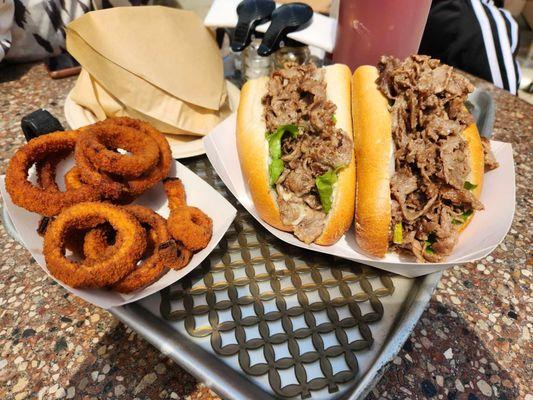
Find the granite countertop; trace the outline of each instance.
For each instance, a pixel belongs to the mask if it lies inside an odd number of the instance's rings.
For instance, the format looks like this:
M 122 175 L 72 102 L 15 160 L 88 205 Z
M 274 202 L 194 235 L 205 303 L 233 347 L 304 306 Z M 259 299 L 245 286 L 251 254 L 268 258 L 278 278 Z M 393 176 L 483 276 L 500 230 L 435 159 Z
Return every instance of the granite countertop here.
M 483 81 L 472 79 L 477 86 L 488 90 L 493 94 L 497 107 L 494 139 L 512 142 L 516 166 L 517 206 L 512 228 L 503 243 L 487 259 L 447 270 L 413 333 L 370 395 L 370 399 L 432 398 L 445 399 L 533 399 L 533 347 L 531 337 L 533 330 L 531 247 L 531 201 L 532 165 L 528 160 L 533 132 L 533 106 Z M 4 228 L 0 225 L 0 399 L 46 398 L 209 399 L 218 396 L 105 311 L 80 300 L 49 279 L 24 248 L 8 236 Z M 41 63 L 0 68 L 0 174 L 4 173 L 11 155 L 25 141 L 18 124 L 24 115 L 38 108 L 47 108 L 64 123 L 63 106 L 65 98 L 75 79 L 51 80 Z

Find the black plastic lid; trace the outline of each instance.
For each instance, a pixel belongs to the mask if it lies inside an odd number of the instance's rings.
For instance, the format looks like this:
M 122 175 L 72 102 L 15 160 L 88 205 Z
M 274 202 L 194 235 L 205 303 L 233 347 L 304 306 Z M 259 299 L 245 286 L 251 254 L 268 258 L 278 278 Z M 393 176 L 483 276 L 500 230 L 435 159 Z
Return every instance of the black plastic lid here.
M 258 49 L 259 56 L 267 56 L 279 49 L 281 41 L 287 40 L 286 35 L 292 32 L 303 29 L 311 24 L 313 16 L 313 11 L 311 7 L 304 3 L 289 3 L 279 7 L 272 13 L 271 22 Z M 298 42 L 292 41 L 292 45 Z
M 39 109 L 23 117 L 21 121 L 21 128 L 27 141 L 42 135 L 57 131 L 63 131 L 64 129 L 61 124 L 51 113 L 44 109 Z
M 250 44 L 252 35 L 256 26 L 264 23 L 268 21 L 275 9 L 275 3 L 271 0 L 244 0 L 237 6 L 238 22 L 234 31 L 230 46 L 233 51 L 237 52 L 241 51 Z

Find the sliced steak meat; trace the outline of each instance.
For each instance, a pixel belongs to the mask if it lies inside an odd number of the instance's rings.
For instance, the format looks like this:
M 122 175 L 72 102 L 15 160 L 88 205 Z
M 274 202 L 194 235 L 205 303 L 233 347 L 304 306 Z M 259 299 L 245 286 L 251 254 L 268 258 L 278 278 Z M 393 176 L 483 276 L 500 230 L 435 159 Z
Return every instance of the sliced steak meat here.
M 485 138 L 486 137 L 481 137 L 484 153 L 484 163 L 485 171 L 489 171 L 494 169 L 498 167 L 499 165 L 491 149 L 489 139 Z
M 445 186 L 440 189 L 441 198 L 444 200 L 449 200 L 453 206 L 466 206 L 467 209 L 481 210 L 485 209 L 483 205 L 472 193 L 472 192 L 463 188 L 459 189 Z
M 403 244 L 392 244 L 392 232 L 390 246 L 396 250 L 413 254 L 420 261 L 438 262 L 450 254 L 457 241 L 459 231 L 452 221 L 468 210 L 481 210 L 484 206 L 463 186 L 470 171 L 466 142 L 461 133 L 474 120 L 464 105 L 468 95 L 474 88 L 467 79 L 454 72 L 452 68 L 426 56 L 414 55 L 402 61 L 392 57 L 382 57 L 378 67 L 380 74 L 376 83 L 383 94 L 389 99 L 392 121 L 392 133 L 395 150 L 395 173 L 391 180 L 392 219 L 390 233 L 396 223 L 402 222 Z M 486 151 L 487 165 L 494 166 L 495 159 Z
M 321 235 L 324 228 L 325 222 L 325 214 L 321 212 L 310 209 L 310 210 L 306 212 L 304 218 L 294 228 L 294 234 L 302 241 L 308 244 L 313 242 L 315 240 Z
M 299 134 L 295 137 L 286 134 L 282 139 L 281 156 L 285 168 L 276 183 L 277 200 L 280 211 L 282 222 L 293 227 L 295 235 L 304 242 L 311 243 L 322 233 L 327 215 L 322 209 L 322 205 L 316 187 L 316 178 L 333 169 L 349 164 L 353 153 L 353 142 L 344 131 L 336 127 L 335 119 L 336 105 L 327 99 L 326 83 L 322 71 L 310 64 L 308 65 L 292 65 L 273 73 L 267 83 L 267 92 L 262 99 L 265 121 L 268 132 L 275 132 L 280 125 L 292 124 L 298 126 Z
M 298 197 L 301 197 L 311 192 L 311 191 L 315 186 L 315 180 L 311 174 L 300 166 L 295 169 L 290 171 L 283 183 L 284 186 Z

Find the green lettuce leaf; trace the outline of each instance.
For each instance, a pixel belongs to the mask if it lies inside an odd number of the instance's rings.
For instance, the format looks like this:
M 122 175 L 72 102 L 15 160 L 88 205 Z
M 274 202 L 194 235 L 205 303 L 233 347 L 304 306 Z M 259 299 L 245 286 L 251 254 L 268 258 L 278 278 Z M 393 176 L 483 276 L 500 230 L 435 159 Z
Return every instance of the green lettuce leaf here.
M 430 232 L 428 235 L 428 240 L 425 240 L 425 249 L 426 253 L 430 254 L 434 254 L 434 249 L 430 246 L 435 243 L 437 239 L 436 233 L 434 232 Z
M 464 188 L 468 190 L 472 190 L 476 188 L 477 188 L 478 185 L 473 184 L 468 181 L 465 181 L 464 184 Z
M 396 244 L 402 244 L 403 242 L 403 227 L 401 222 L 400 222 L 396 224 L 395 224 L 393 232 L 393 242 Z
M 332 199 L 333 187 L 337 180 L 337 169 L 331 170 L 316 178 L 315 182 L 321 202 L 323 209 L 325 213 L 329 213 L 332 203 Z
M 269 167 L 269 182 L 271 186 L 275 185 L 275 184 L 284 170 L 284 163 L 281 159 L 277 158 L 279 159 L 273 159 L 270 164 Z
M 277 128 L 276 132 L 269 134 L 267 133 L 267 139 L 269 147 L 269 153 L 272 159 L 273 160 L 281 158 L 281 141 L 284 134 L 287 133 L 291 134 L 291 136 L 296 137 L 298 134 L 298 127 L 295 125 L 290 124 L 286 125 L 282 125 Z
M 268 143 L 270 159 L 269 170 L 269 179 L 270 185 L 275 185 L 284 169 L 284 163 L 281 159 L 281 142 L 284 134 L 289 133 L 292 137 L 296 137 L 299 132 L 297 125 L 288 124 L 279 126 L 274 133 L 266 132 L 266 139 Z

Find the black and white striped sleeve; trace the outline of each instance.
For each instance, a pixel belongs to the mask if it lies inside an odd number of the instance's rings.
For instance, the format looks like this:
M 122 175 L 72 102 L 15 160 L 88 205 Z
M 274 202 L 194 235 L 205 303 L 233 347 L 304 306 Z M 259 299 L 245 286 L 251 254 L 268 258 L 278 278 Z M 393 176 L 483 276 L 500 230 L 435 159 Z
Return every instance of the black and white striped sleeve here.
M 481 31 L 486 55 L 493 83 L 497 86 L 516 94 L 519 85 L 520 77 L 519 66 L 514 57 L 518 44 L 518 29 L 517 24 L 508 11 L 498 8 L 489 1 L 470 0 L 475 15 Z
M 497 7 L 489 0 L 433 0 L 428 19 L 420 47 L 420 53 L 429 55 L 455 67 L 492 82 L 497 86 L 516 94 L 520 80 L 520 70 L 515 57 L 518 46 L 518 27 L 516 22 L 508 11 Z

